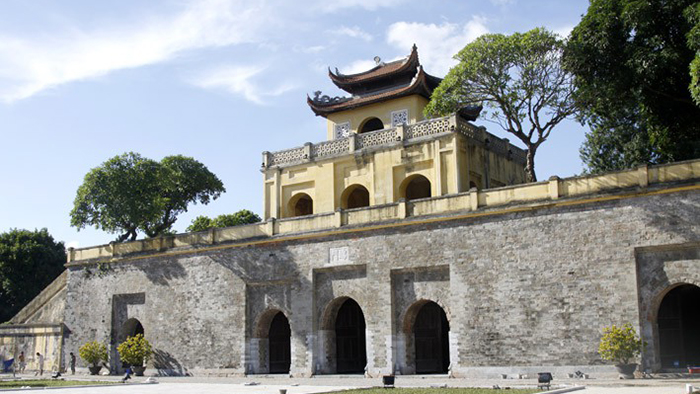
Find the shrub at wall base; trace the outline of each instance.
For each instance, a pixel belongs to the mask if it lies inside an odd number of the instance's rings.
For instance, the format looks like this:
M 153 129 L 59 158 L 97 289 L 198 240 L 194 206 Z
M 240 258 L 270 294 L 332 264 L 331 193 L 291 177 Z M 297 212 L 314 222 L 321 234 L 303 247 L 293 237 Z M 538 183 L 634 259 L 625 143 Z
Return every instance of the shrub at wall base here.
M 632 326 L 628 322 L 624 326 L 618 327 L 614 325 L 604 328 L 599 347 L 599 353 L 603 359 L 616 362 L 615 366 L 622 379 L 633 379 L 637 364 L 632 361 L 640 354 L 643 343 Z
M 79 356 L 87 363 L 91 375 L 97 375 L 102 368 L 101 363 L 107 360 L 107 349 L 105 345 L 96 341 L 86 343 L 79 348 Z
M 122 363 L 130 365 L 136 376 L 143 376 L 145 368 L 145 363 L 149 361 L 153 353 L 151 345 L 143 336 L 143 334 L 137 334 L 137 335 L 129 337 L 122 343 L 117 348 Z

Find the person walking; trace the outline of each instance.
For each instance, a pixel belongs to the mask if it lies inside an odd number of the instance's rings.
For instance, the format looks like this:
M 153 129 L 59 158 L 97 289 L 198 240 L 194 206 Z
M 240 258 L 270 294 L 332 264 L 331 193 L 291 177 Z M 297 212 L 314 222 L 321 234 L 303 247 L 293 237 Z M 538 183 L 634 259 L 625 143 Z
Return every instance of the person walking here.
M 26 367 L 26 361 L 25 356 L 23 351 L 21 351 L 18 357 L 18 367 L 19 367 L 18 371 L 20 374 L 24 373 L 24 371 Z
M 43 376 L 44 364 L 44 356 L 38 352 L 36 353 L 38 365 L 38 369 L 35 375 Z
M 73 375 L 75 375 L 76 359 L 76 357 L 73 352 L 70 352 L 70 358 L 69 362 L 72 376 Z

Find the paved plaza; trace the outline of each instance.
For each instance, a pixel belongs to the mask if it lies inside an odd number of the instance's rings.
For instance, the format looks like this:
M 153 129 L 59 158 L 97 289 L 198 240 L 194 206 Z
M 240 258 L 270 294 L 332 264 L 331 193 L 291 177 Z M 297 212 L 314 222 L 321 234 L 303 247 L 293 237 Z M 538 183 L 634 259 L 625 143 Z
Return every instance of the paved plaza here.
M 380 386 L 381 378 L 364 378 L 357 376 L 326 376 L 310 378 L 295 378 L 260 376 L 249 376 L 240 378 L 220 377 L 157 377 L 158 384 L 143 384 L 145 377 L 134 377 L 128 384 L 112 386 L 92 386 L 72 388 L 51 388 L 57 394 L 135 394 L 213 394 L 217 393 L 240 394 L 280 394 L 280 389 L 285 389 L 287 394 L 312 394 Z M 571 379 L 559 379 L 555 379 L 556 387 L 566 387 L 583 386 L 586 387 L 572 392 L 583 394 L 683 394 L 687 383 L 700 388 L 700 379 L 642 379 L 630 380 L 596 379 L 583 380 Z M 397 376 L 396 387 L 464 387 L 492 387 L 496 385 L 503 389 L 510 388 L 532 388 L 537 386 L 537 379 L 449 379 L 443 376 Z M 92 376 L 76 375 L 75 380 L 95 380 Z M 105 380 L 120 380 L 116 375 L 99 378 Z M 32 392 L 46 389 L 38 388 L 24 391 Z M 23 377 L 30 380 L 34 376 L 28 375 Z

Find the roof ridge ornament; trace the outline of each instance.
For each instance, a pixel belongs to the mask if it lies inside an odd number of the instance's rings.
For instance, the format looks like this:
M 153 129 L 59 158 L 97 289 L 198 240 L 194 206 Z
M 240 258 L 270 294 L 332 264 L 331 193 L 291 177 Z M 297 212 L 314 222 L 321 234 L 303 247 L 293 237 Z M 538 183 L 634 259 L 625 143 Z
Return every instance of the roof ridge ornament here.
M 331 104 L 342 103 L 351 100 L 351 97 L 339 96 L 331 97 L 327 95 L 322 95 L 322 91 L 315 91 L 313 100 L 311 99 L 314 103 L 321 104 Z M 307 98 L 311 98 L 307 94 Z
M 417 46 L 414 42 L 410 55 L 405 58 L 386 62 L 379 56 L 374 57 L 374 67 L 367 71 L 344 75 L 335 66 L 335 74 L 332 67 L 328 67 L 328 75 L 332 82 L 340 89 L 350 94 L 350 97 L 330 97 L 318 92 L 313 99 L 309 97 L 307 103 L 316 115 L 325 117 L 330 114 L 400 97 L 417 94 L 429 99 L 434 89 L 438 86 L 442 79 L 426 73 L 418 58 Z

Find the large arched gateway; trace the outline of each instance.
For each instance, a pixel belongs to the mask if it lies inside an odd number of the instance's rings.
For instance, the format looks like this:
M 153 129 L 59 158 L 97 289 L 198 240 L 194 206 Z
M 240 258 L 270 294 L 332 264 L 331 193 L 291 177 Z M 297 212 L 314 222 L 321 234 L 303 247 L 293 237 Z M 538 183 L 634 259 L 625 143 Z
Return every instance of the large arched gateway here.
M 289 322 L 283 312 L 279 312 L 274 317 L 271 323 L 268 335 L 269 343 L 269 373 L 289 373 L 291 360 L 290 353 L 290 340 L 291 332 Z
M 413 363 L 413 370 L 418 374 L 447 373 L 450 364 L 449 349 L 449 325 L 445 311 L 435 301 L 421 300 L 412 305 L 408 310 L 406 315 L 405 330 L 407 337 L 407 358 L 409 365 Z
M 659 308 L 658 317 L 659 349 L 660 353 L 661 367 L 665 369 L 682 368 L 700 365 L 700 315 L 699 311 L 700 299 L 700 287 L 688 284 L 684 284 L 674 288 L 665 295 Z
M 335 324 L 336 352 L 336 369 L 337 373 L 363 373 L 367 362 L 366 354 L 365 331 L 365 322 L 364 315 L 359 305 L 353 299 L 349 298 L 343 302 L 337 314 Z
M 291 331 L 289 322 L 285 314 L 281 311 L 277 309 L 269 309 L 259 316 L 254 333 L 253 343 L 257 349 L 257 357 L 253 356 L 251 367 L 252 373 L 289 373 L 291 361 Z

